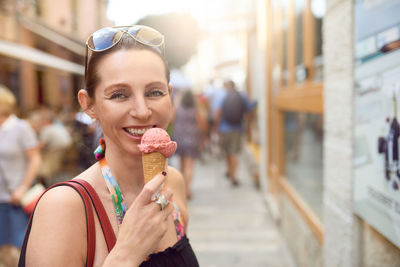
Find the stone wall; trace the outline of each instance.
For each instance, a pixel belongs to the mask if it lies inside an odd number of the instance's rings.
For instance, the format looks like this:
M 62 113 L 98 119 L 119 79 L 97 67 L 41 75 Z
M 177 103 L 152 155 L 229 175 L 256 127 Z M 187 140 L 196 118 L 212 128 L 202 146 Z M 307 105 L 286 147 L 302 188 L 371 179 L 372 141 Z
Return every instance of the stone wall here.
M 353 155 L 353 137 L 352 133 L 353 113 L 353 88 L 354 82 L 353 77 L 354 73 L 353 54 L 354 4 L 352 0 L 327 0 L 327 10 L 324 20 L 323 30 L 324 44 L 323 48 L 324 56 L 324 129 L 325 133 L 324 144 L 324 217 L 323 221 L 325 230 L 324 237 L 323 266 L 328 267 L 334 266 L 347 267 L 359 265 L 359 237 L 360 222 L 353 213 L 352 161 Z

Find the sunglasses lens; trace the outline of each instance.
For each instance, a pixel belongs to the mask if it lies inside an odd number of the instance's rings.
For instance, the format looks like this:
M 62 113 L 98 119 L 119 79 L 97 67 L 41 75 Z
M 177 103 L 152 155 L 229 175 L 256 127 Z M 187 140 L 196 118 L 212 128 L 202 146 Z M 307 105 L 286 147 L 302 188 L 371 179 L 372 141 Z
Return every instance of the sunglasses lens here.
M 162 34 L 155 30 L 151 28 L 143 26 L 139 27 L 133 27 L 128 30 L 128 31 L 131 35 L 135 37 L 136 40 L 144 44 L 154 46 L 160 46 L 163 44 L 163 40 L 164 38 Z
M 123 33 L 120 30 L 111 28 L 105 28 L 98 31 L 97 31 L 91 35 L 87 43 L 90 48 L 95 51 L 100 51 L 106 49 L 110 47 L 114 44 L 119 41 L 120 38 Z

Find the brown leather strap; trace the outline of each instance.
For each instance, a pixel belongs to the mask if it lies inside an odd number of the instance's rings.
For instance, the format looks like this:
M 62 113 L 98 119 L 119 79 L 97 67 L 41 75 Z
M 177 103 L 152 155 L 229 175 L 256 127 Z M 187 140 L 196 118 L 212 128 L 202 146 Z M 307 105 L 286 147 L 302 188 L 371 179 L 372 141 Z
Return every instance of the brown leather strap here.
M 85 214 L 87 223 L 87 250 L 86 267 L 92 267 L 93 265 L 95 250 L 96 239 L 95 230 L 93 211 L 90 199 L 86 190 L 82 186 L 77 183 L 65 182 L 59 183 L 54 185 L 50 187 L 42 194 L 40 198 L 49 190 L 52 188 L 63 185 L 71 187 L 77 191 L 83 201 L 85 210 Z M 34 214 L 37 204 L 36 204 L 29 221 L 26 232 L 22 248 L 21 249 L 21 254 L 18 265 L 20 267 L 24 267 L 26 259 L 26 252 L 27 244 L 31 230 Z
M 73 183 L 69 181 L 65 183 L 71 184 L 76 190 L 78 190 L 82 198 L 84 203 L 87 223 L 87 255 L 86 266 L 90 267 L 93 266 L 95 252 L 96 244 L 96 239 L 95 226 L 93 213 L 93 209 L 91 203 L 90 198 L 87 193 L 83 186 L 79 184 Z
M 97 216 L 99 220 L 106 242 L 109 253 L 110 252 L 114 246 L 116 242 L 116 237 L 113 229 L 104 207 L 98 195 L 94 189 L 87 181 L 79 179 L 74 179 L 76 180 L 72 180 L 69 182 L 74 182 L 84 187 L 89 195 L 95 208 Z

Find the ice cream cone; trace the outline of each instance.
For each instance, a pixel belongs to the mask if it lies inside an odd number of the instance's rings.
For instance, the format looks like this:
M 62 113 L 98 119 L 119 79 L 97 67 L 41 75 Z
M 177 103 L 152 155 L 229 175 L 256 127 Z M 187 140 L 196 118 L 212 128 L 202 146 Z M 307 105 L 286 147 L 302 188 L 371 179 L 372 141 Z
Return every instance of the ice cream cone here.
M 167 159 L 172 156 L 175 151 L 177 147 L 177 143 L 171 140 L 169 134 L 164 130 L 160 128 L 151 128 L 144 133 L 141 140 L 141 144 L 138 145 L 139 150 L 142 152 L 142 161 L 145 183 L 151 180 L 154 176 L 163 171 L 166 171 L 167 167 Z
M 163 171 L 166 171 L 167 165 L 167 159 L 162 153 L 158 152 L 152 152 L 150 153 L 142 153 L 142 160 L 143 168 L 145 183 L 149 182 L 155 175 Z

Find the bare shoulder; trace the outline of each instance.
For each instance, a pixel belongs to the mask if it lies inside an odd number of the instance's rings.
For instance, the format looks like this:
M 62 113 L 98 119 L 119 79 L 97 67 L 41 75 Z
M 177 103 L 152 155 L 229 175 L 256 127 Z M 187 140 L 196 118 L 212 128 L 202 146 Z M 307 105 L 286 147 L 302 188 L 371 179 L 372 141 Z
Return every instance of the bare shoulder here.
M 38 204 L 33 218 L 32 225 L 27 247 L 26 262 L 26 266 L 61 266 L 66 264 L 73 266 L 84 266 L 86 259 L 86 222 L 84 206 L 80 197 L 74 189 L 67 186 L 60 186 L 51 189 L 45 193 Z M 42 252 L 46 251 L 46 257 Z
M 178 190 L 182 189 L 181 187 L 185 188 L 184 181 L 183 177 L 180 171 L 173 167 L 169 166 L 168 167 L 168 173 L 167 180 L 168 186 L 169 186 L 173 189 L 178 189 Z
M 186 197 L 185 182 L 183 177 L 180 171 L 175 168 L 169 166 L 168 168 L 167 185 L 173 191 L 174 195 L 173 197 L 181 212 L 181 213 L 186 225 L 188 222 L 188 215 L 186 201 Z

